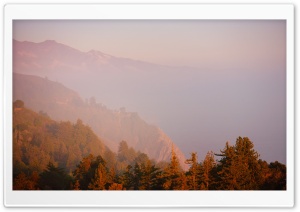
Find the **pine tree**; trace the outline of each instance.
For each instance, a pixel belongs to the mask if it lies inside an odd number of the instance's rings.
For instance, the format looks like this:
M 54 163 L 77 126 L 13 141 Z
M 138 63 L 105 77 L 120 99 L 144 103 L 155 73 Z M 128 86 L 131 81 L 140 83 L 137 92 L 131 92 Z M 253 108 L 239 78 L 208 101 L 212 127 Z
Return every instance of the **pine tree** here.
M 89 189 L 94 190 L 105 190 L 105 187 L 107 183 L 108 179 L 107 177 L 108 177 L 107 169 L 103 163 L 99 163 L 99 164 L 96 170 L 95 169 L 95 174 L 93 179 L 92 179 L 90 184 L 88 186 Z
M 165 181 L 163 185 L 163 188 L 166 190 L 181 190 L 186 189 L 186 181 L 185 176 L 181 168 L 177 157 L 172 146 L 171 159 L 171 160 L 168 166 L 164 171 L 164 175 Z
M 160 168 L 155 167 L 150 160 L 147 160 L 147 161 L 141 164 L 140 166 L 141 174 L 142 172 L 141 176 L 139 189 L 142 190 L 160 190 L 163 188 L 162 185 L 161 177 L 162 173 L 159 169 Z
M 190 167 L 187 173 L 187 180 L 188 188 L 191 190 L 198 190 L 199 188 L 199 165 L 197 159 L 197 153 L 193 152 L 191 154 L 191 158 L 186 160 L 186 162 L 185 163 L 190 165 Z
M 70 176 L 67 174 L 66 173 L 63 168 L 57 167 L 52 163 L 50 161 L 49 163 L 46 170 L 45 170 L 40 174 L 39 183 L 39 188 L 43 190 L 67 190 L 71 189 L 70 186 L 72 180 Z
M 262 189 L 267 190 L 286 190 L 286 167 L 285 165 L 280 163 L 277 161 L 273 162 L 271 162 L 268 167 L 268 171 L 264 184 L 262 185 Z
M 123 174 L 119 176 L 119 183 L 121 183 L 126 190 L 133 190 L 134 188 L 134 183 L 135 185 L 134 178 L 133 167 L 130 165 L 129 164 L 126 168 L 126 170 Z
M 93 173 L 90 172 L 92 163 L 95 159 L 93 155 L 91 154 L 86 157 L 82 159 L 73 172 L 73 177 L 74 175 L 75 180 L 78 180 L 80 185 L 81 190 L 87 190 L 88 188 L 89 183 L 90 183 L 92 178 L 94 177 Z
M 212 173 L 211 173 L 213 169 L 216 165 L 213 152 L 211 151 L 207 153 L 205 158 L 202 164 L 201 165 L 201 178 L 200 176 L 201 182 L 201 190 L 208 190 L 210 189 L 210 185 L 213 180 L 213 178 Z
M 225 148 L 221 153 L 222 158 L 219 165 L 221 167 L 218 173 L 220 177 L 221 181 L 219 183 L 219 189 L 230 190 L 249 190 L 258 189 L 258 183 L 260 176 L 258 160 L 259 154 L 253 149 L 254 145 L 247 137 L 242 138 L 237 138 L 235 146 L 229 146 L 227 141 Z

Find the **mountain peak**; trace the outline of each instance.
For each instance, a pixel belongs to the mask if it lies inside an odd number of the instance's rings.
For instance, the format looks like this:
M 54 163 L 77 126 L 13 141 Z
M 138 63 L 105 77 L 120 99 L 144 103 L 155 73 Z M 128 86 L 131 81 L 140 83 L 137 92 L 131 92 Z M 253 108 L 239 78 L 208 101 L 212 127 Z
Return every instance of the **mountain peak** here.
M 86 53 L 92 56 L 98 58 L 96 59 L 101 59 L 101 60 L 105 59 L 109 59 L 113 57 L 112 56 L 104 53 L 100 51 L 92 49 L 93 50 L 91 50 Z
M 58 43 L 54 40 L 46 40 L 42 43 L 55 44 L 56 44 Z

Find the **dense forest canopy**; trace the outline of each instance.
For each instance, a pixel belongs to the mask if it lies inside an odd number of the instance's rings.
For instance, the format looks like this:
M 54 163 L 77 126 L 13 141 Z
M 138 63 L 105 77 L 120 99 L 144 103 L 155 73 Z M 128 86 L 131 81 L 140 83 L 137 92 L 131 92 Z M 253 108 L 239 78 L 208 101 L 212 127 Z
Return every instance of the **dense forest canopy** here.
M 199 162 L 197 152 L 192 152 L 190 158 L 185 161 L 190 166 L 187 171 L 183 171 L 176 154 L 172 149 L 170 160 L 166 162 L 157 162 L 144 153 L 137 151 L 128 145 L 126 141 L 120 141 L 117 153 L 111 152 L 94 133 L 89 126 L 85 125 L 79 118 L 75 123 L 67 122 L 57 122 L 53 120 L 44 112 L 36 113 L 26 108 L 24 102 L 20 100 L 16 100 L 13 105 L 13 190 L 20 190 L 286 190 L 286 166 L 277 161 L 269 163 L 260 159 L 252 141 L 247 137 L 238 137 L 234 145 L 226 143 L 224 148 L 218 153 L 208 152 Z

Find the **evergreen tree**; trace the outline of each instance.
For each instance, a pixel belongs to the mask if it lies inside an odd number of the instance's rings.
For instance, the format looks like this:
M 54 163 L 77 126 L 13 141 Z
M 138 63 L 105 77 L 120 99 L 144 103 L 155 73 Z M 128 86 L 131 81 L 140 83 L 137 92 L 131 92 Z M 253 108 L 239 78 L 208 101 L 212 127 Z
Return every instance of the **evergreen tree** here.
M 190 167 L 186 175 L 187 175 L 187 180 L 188 188 L 191 190 L 198 190 L 199 188 L 199 165 L 197 159 L 197 153 L 193 152 L 192 154 L 191 152 L 191 158 L 186 160 L 186 162 L 185 163 L 190 165 Z
M 221 170 L 218 173 L 220 177 L 221 181 L 219 184 L 219 189 L 230 190 L 249 190 L 258 189 L 258 179 L 260 178 L 259 171 L 258 157 L 259 157 L 258 153 L 253 149 L 254 145 L 247 137 L 242 138 L 237 138 L 235 146 L 229 146 L 227 141 L 225 148 L 221 153 L 222 158 L 220 161 Z
M 184 174 L 181 168 L 177 157 L 172 146 L 171 159 L 171 160 L 168 166 L 164 171 L 164 177 L 165 181 L 163 185 L 163 188 L 166 190 L 183 190 L 187 188 L 186 183 L 186 179 Z
M 70 186 L 72 179 L 64 170 L 63 168 L 56 167 L 53 163 L 49 163 L 46 170 L 40 174 L 39 183 L 39 188 L 43 190 L 67 190 L 71 189 Z
M 76 181 L 78 180 L 80 185 L 80 189 L 83 190 L 87 190 L 88 188 L 88 186 L 94 176 L 91 170 L 91 167 L 92 163 L 95 159 L 93 155 L 91 154 L 86 157 L 83 158 L 77 166 L 75 170 L 73 171 L 73 175 Z
M 99 163 L 99 164 L 96 170 L 95 169 L 95 174 L 93 179 L 92 179 L 90 184 L 88 186 L 89 189 L 94 190 L 105 190 L 105 187 L 108 181 L 108 176 L 107 169 L 103 163 Z
M 201 169 L 201 185 L 200 189 L 203 190 L 208 190 L 210 189 L 210 185 L 213 180 L 213 176 L 212 171 L 213 169 L 216 165 L 213 152 L 211 151 L 207 153 L 205 158 L 202 164 Z
M 269 168 L 268 171 L 266 179 L 263 185 L 262 184 L 262 189 L 267 190 L 286 190 L 286 167 L 285 165 L 280 163 L 277 161 L 273 162 L 271 162 L 268 167 Z
M 160 190 L 163 188 L 162 183 L 162 173 L 159 168 L 155 167 L 156 166 L 152 164 L 150 160 L 147 160 L 147 161 L 143 163 L 140 165 L 141 179 L 139 179 L 140 184 L 139 186 L 139 190 Z
M 134 190 L 134 184 L 136 184 L 136 182 L 134 182 L 134 178 L 133 167 L 130 165 L 129 164 L 126 168 L 126 170 L 123 174 L 119 176 L 119 181 L 123 186 L 126 190 Z

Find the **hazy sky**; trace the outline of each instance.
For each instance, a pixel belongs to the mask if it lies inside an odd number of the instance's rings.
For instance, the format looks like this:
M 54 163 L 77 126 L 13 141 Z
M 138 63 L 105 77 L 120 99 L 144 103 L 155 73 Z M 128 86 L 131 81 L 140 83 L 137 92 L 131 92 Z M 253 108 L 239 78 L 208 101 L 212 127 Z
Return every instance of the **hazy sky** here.
M 192 122 L 202 126 L 199 128 L 181 129 L 182 134 L 176 134 L 179 125 L 161 119 L 162 127 L 178 145 L 188 157 L 189 152 L 210 150 L 217 151 L 224 148 L 225 142 L 229 139 L 233 144 L 238 135 L 249 136 L 255 143 L 255 147 L 261 154 L 262 158 L 270 162 L 276 160 L 285 163 L 286 159 L 285 101 L 286 71 L 286 21 L 275 20 L 237 21 L 198 21 L 194 20 L 186 21 L 177 20 L 169 21 L 131 21 L 127 20 L 109 21 L 14 21 L 13 36 L 15 40 L 41 42 L 45 40 L 54 40 L 85 52 L 94 49 L 115 56 L 136 59 L 165 65 L 197 67 L 205 71 L 215 72 L 216 80 L 206 88 L 206 93 L 202 95 L 197 103 L 204 112 L 201 116 L 194 113 L 178 116 L 183 126 Z M 210 144 L 218 139 L 223 145 L 210 148 Z M 178 113 L 177 108 L 172 108 L 170 112 Z M 200 133 L 202 142 L 198 140 Z
M 56 41 L 73 47 L 82 51 L 88 51 L 92 49 L 98 50 L 112 55 L 125 57 L 163 64 L 190 66 L 196 66 L 200 67 L 207 66 L 253 66 L 256 62 L 264 61 L 265 65 L 269 65 L 275 61 L 281 64 L 285 62 L 285 21 L 181 21 L 177 21 L 100 21 L 54 21 L 19 21 L 14 23 L 14 38 L 20 41 L 24 40 L 37 42 L 41 42 L 48 39 Z

